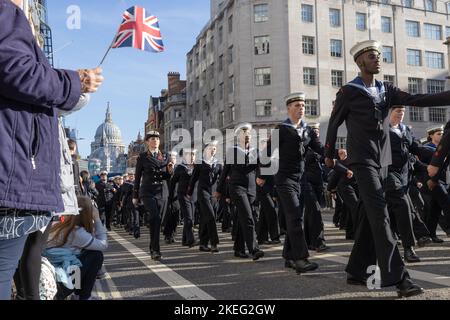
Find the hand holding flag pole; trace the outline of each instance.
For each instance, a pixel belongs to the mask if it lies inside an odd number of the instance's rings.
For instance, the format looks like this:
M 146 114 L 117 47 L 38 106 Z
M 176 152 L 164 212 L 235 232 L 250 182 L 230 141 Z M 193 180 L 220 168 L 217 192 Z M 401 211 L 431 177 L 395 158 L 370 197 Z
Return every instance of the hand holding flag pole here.
M 123 20 L 118 31 L 100 63 L 99 66 L 102 65 L 111 49 L 126 47 L 132 47 L 140 50 L 159 53 L 164 51 L 164 47 L 157 17 L 146 13 L 146 9 L 138 6 L 134 6 L 123 12 Z

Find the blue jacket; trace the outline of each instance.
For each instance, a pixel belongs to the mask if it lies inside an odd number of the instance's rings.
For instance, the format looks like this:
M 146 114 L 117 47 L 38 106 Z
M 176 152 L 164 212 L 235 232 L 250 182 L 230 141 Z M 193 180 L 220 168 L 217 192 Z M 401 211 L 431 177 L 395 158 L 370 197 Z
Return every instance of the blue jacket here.
M 50 66 L 45 56 L 34 39 L 29 23 L 22 11 L 9 0 L 0 0 L 0 146 L 0 207 L 6 207 L 30 210 L 55 211 L 62 212 L 63 206 L 59 181 L 60 167 L 60 148 L 58 138 L 58 124 L 57 117 L 58 109 L 68 111 L 75 107 L 81 95 L 81 85 L 77 72 L 54 69 Z

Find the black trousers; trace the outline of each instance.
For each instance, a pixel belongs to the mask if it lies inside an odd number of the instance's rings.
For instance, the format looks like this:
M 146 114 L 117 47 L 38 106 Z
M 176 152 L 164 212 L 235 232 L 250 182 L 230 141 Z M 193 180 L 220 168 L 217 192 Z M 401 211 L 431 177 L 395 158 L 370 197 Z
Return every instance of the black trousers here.
M 323 197 L 322 193 L 323 191 L 321 186 L 316 186 L 308 182 L 302 186 L 302 196 L 304 203 L 304 225 L 305 239 L 307 244 L 311 249 L 315 249 L 321 245 L 325 243 L 324 230 L 324 226 L 321 213 L 321 207 L 319 201 L 320 198 Z
M 111 226 L 113 210 L 113 209 L 111 202 L 110 204 L 106 204 L 105 209 L 104 207 L 105 219 L 105 225 L 108 230 Z
M 81 278 L 81 289 L 73 290 L 68 289 L 63 284 L 58 284 L 58 291 L 55 297 L 55 300 L 63 300 L 73 292 L 79 296 L 80 300 L 88 300 L 91 296 L 92 290 L 95 284 L 96 278 L 98 272 L 101 268 L 103 264 L 104 257 L 103 252 L 99 251 L 87 250 L 83 250 L 79 258 L 83 266 L 80 268 Z
M 396 230 L 399 234 L 404 248 L 415 246 L 415 240 L 413 230 L 413 225 L 412 212 L 407 192 L 407 186 L 403 185 L 402 180 L 403 180 L 401 174 L 394 172 L 389 172 L 389 173 L 384 183 L 385 197 L 388 207 L 388 211 L 394 219 L 396 223 Z
M 398 248 L 391 232 L 389 214 L 387 208 L 387 203 L 384 197 L 380 172 L 376 168 L 367 166 L 356 165 L 351 168 L 357 181 L 360 198 L 362 202 L 361 211 L 361 221 L 358 227 L 355 237 L 355 243 L 350 256 L 348 264 L 346 268 L 346 272 L 362 280 L 368 278 L 367 268 L 378 263 L 381 273 L 381 286 L 390 286 L 399 283 L 407 273 Z
M 278 198 L 283 209 L 286 223 L 286 236 L 284 244 L 283 255 L 284 259 L 295 260 L 306 259 L 309 255 L 304 233 L 303 228 L 303 220 L 302 209 L 300 201 L 300 175 L 285 175 L 280 173 L 275 176 L 275 180 L 277 188 Z
M 347 211 L 347 216 L 346 214 L 347 219 L 345 223 L 346 235 L 347 238 L 354 238 L 355 233 L 359 223 L 359 197 L 356 189 L 353 185 L 345 183 L 340 183 L 338 186 L 338 192 L 340 197 L 345 204 L 345 207 Z
M 198 194 L 197 200 L 199 204 L 200 216 L 199 235 L 200 241 L 200 245 L 207 246 L 209 241 L 212 246 L 216 246 L 219 242 L 218 233 L 217 231 L 215 211 L 213 205 L 213 201 L 212 196 L 207 190 L 203 190 L 199 189 Z
M 447 229 L 446 222 L 442 223 L 442 219 L 443 220 L 450 219 L 450 198 L 445 185 L 443 183 L 439 183 L 432 191 L 428 189 L 428 187 L 425 183 L 422 189 L 422 195 L 425 202 L 425 217 L 424 221 L 432 237 L 436 237 L 436 229 L 440 221 L 441 223 L 441 227 L 445 230 Z M 443 213 L 444 217 L 441 217 Z
M 269 234 L 271 240 L 279 240 L 280 235 L 278 218 L 277 213 L 275 208 L 275 204 L 270 193 L 259 190 L 257 196 L 259 200 L 260 206 L 260 212 L 258 221 L 257 226 L 257 238 L 259 242 L 263 242 L 268 240 Z
M 164 217 L 162 223 L 164 227 L 163 229 L 163 233 L 166 240 L 171 239 L 175 236 L 178 224 L 179 224 L 180 208 L 179 202 L 177 201 L 173 201 L 170 205 L 168 202 L 164 209 L 165 211 Z
M 411 209 L 413 221 L 413 229 L 414 235 L 416 239 L 419 239 L 423 237 L 430 237 L 430 233 L 428 229 L 422 219 L 421 216 L 413 203 L 409 192 L 408 191 L 407 197 Z M 419 195 L 422 202 L 423 200 L 419 193 Z
M 41 268 L 41 263 L 42 251 L 45 247 L 50 231 L 52 222 L 50 223 L 44 232 L 38 231 L 28 235 L 22 255 L 17 269 L 14 275 L 14 282 L 16 287 L 18 300 L 40 300 L 39 287 Z
M 248 188 L 235 185 L 230 185 L 230 195 L 232 200 L 236 207 L 238 228 L 234 244 L 234 251 L 245 252 L 245 245 L 251 255 L 252 254 L 259 249 L 256 238 L 255 224 L 256 215 L 253 206 L 255 199 L 255 195 L 248 192 Z
M 142 200 L 148 219 L 150 234 L 150 252 L 160 252 L 160 234 L 161 224 L 162 210 L 164 210 L 165 202 L 162 198 L 158 197 L 151 196 L 149 197 L 143 197 Z
M 193 230 L 194 210 L 194 204 L 188 196 L 181 194 L 177 195 L 181 213 L 184 219 L 183 227 L 182 244 L 185 245 L 191 245 L 195 243 L 195 239 Z

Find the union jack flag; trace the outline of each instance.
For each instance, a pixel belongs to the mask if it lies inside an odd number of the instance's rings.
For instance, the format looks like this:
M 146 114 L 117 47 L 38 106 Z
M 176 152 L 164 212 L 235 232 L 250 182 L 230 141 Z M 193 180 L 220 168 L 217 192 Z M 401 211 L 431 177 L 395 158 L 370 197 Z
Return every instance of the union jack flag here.
M 157 17 L 146 13 L 145 7 L 134 6 L 125 11 L 123 15 L 123 20 L 111 47 L 113 48 L 132 47 L 143 51 L 156 52 L 164 52 L 164 47 Z

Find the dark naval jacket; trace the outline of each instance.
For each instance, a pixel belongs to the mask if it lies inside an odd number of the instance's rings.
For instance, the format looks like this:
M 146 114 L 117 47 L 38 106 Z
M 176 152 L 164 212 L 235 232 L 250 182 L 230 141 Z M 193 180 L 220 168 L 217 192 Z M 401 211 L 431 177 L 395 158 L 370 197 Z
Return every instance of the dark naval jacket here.
M 167 170 L 167 166 L 169 162 L 167 155 L 160 152 L 155 157 L 149 152 L 144 152 L 139 155 L 136 166 L 133 198 L 155 197 L 162 198 L 163 194 L 163 186 L 164 182 L 170 179 L 171 175 Z
M 256 196 L 256 171 L 258 167 L 258 154 L 256 149 L 250 149 L 246 150 L 236 145 L 228 150 L 223 172 L 220 177 L 217 188 L 217 191 L 223 195 L 226 191 L 226 182 L 227 178 L 230 188 L 237 186 L 247 188 L 249 193 Z
M 177 194 L 182 196 L 187 195 L 190 183 L 191 178 L 193 173 L 193 168 L 189 167 L 190 166 L 184 163 L 180 163 L 176 168 L 172 177 L 170 181 L 169 190 L 169 199 L 173 200 L 175 197 L 175 188 Z
M 188 195 L 192 195 L 194 191 L 195 185 L 198 180 L 198 184 L 197 188 L 198 192 L 202 191 L 206 191 L 212 195 L 213 188 L 222 172 L 223 168 L 222 164 L 217 161 L 219 160 L 215 158 L 209 163 L 203 160 L 199 164 L 195 164 L 188 190 Z
M 341 88 L 337 94 L 335 106 L 330 117 L 326 141 L 326 157 L 333 158 L 337 136 L 339 126 L 345 121 L 347 129 L 347 141 L 348 157 L 350 165 L 360 164 L 380 168 L 391 164 L 389 138 L 389 127 L 388 114 L 391 107 L 395 105 L 427 107 L 450 105 L 450 91 L 433 94 L 423 94 L 411 95 L 387 83 L 375 81 L 379 92 L 379 99 L 375 100 L 366 89 L 361 77 L 357 77 L 353 81 Z

